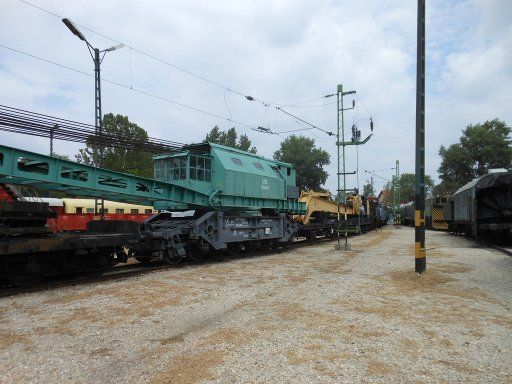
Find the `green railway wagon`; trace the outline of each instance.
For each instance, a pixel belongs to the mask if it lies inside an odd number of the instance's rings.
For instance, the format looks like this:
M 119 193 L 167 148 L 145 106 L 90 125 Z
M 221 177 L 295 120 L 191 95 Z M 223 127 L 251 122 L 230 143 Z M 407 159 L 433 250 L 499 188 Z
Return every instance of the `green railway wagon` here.
M 213 143 L 184 146 L 181 152 L 172 154 L 156 156 L 154 160 L 154 176 L 155 180 L 173 184 L 202 195 L 209 196 L 209 207 L 227 210 L 259 210 L 266 209 L 280 212 L 299 213 L 305 209 L 304 204 L 298 202 L 299 190 L 296 184 L 296 173 L 291 164 L 268 159 L 258 155 Z M 170 210 L 180 208 L 166 201 L 155 202 L 155 208 L 161 210 Z

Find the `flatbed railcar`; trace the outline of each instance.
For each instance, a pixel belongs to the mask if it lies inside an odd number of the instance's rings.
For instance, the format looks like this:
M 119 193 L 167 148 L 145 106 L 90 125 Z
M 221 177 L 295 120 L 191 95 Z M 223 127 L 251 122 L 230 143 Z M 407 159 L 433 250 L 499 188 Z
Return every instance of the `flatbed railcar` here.
M 29 184 L 38 189 L 69 191 L 77 195 L 152 206 L 159 211 L 142 222 L 90 221 L 87 233 L 66 234 L 30 233 L 10 233 L 0 246 L 0 268 L 3 277 L 27 275 L 34 277 L 63 271 L 82 270 L 89 267 L 109 265 L 133 257 L 142 262 L 158 259 L 174 264 L 185 258 L 197 260 L 208 254 L 236 253 L 256 248 L 269 249 L 286 248 L 299 233 L 314 240 L 318 235 L 318 223 L 298 223 L 293 216 L 306 214 L 306 205 L 299 200 L 299 191 L 295 183 L 295 171 L 290 164 L 272 160 L 250 153 L 212 143 L 184 146 L 180 151 L 155 157 L 154 178 L 149 179 L 98 168 L 0 145 L 0 183 Z M 321 236 L 331 235 L 358 223 L 367 229 L 376 224 L 376 218 L 368 214 L 372 210 L 367 208 L 367 214 L 353 217 L 347 222 L 332 220 L 321 223 L 323 230 Z M 192 215 L 183 215 L 188 210 Z

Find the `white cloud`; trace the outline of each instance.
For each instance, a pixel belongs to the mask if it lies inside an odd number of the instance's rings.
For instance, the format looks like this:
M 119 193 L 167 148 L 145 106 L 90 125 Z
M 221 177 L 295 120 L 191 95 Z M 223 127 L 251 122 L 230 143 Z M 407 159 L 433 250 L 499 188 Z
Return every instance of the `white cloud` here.
M 288 103 L 332 93 L 340 81 L 348 89 L 355 89 L 375 119 L 375 137 L 359 150 L 359 170 L 391 168 L 399 158 L 403 172 L 414 171 L 416 3 L 408 0 L 378 1 L 220 1 L 76 2 L 32 0 L 37 4 L 70 18 L 76 22 L 252 96 L 277 102 Z M 512 92 L 510 47 L 512 43 L 509 1 L 461 1 L 447 2 L 438 0 L 427 3 L 427 173 L 434 175 L 439 164 L 437 152 L 440 145 L 455 142 L 465 125 L 496 117 L 510 121 L 509 102 Z M 284 115 L 221 89 L 125 48 L 107 55 L 102 65 L 103 76 L 174 100 L 229 117 L 224 96 L 234 119 L 256 126 L 268 126 L 275 131 L 299 128 L 298 124 Z M 0 48 L 0 85 L 3 91 L 0 103 L 93 124 L 93 78 L 57 68 Z M 92 63 L 86 48 L 58 19 L 15 0 L 6 0 L 0 18 L 0 43 L 92 73 Z M 216 124 L 227 130 L 233 124 L 114 86 L 103 82 L 103 112 L 123 113 L 148 130 L 150 135 L 180 142 L 201 141 L 210 128 Z M 288 110 L 328 130 L 336 130 L 336 105 Z M 333 139 L 319 131 L 304 131 L 331 154 L 330 177 L 327 186 L 334 191 L 336 185 L 336 150 Z M 257 133 L 238 126 L 240 133 L 248 133 L 262 155 L 270 156 L 279 146 L 280 138 Z M 44 140 L 25 141 L 12 134 L 1 133 L 3 143 L 46 152 Z M 364 136 L 368 131 L 367 113 L 359 104 L 354 113 L 346 112 L 347 131 L 357 119 Z M 113 45 L 112 41 L 84 31 L 94 44 L 103 48 Z M 354 149 L 348 149 L 347 165 L 353 170 L 356 164 Z M 57 143 L 57 149 L 70 154 L 76 147 Z M 356 182 L 352 176 L 349 187 Z M 363 172 L 360 183 L 366 179 Z

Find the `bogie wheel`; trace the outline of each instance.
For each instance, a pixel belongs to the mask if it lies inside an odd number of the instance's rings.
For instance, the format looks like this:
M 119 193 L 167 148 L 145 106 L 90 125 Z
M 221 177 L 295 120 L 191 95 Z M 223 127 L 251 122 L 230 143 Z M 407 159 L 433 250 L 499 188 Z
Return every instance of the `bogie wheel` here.
M 242 244 L 236 243 L 230 243 L 232 244 L 228 244 L 227 251 L 227 253 L 230 257 L 235 258 L 240 257 L 241 251 L 242 253 L 243 248 Z
M 183 257 L 179 255 L 177 255 L 173 248 L 166 248 L 163 252 L 163 258 L 166 263 L 170 265 L 178 265 L 183 261 Z
M 130 249 L 128 253 L 129 257 L 133 257 L 140 263 L 144 265 L 146 265 L 150 263 L 153 259 L 153 255 L 154 255 L 153 251 L 140 252 L 136 250 L 132 249 Z
M 135 259 L 140 263 L 144 265 L 150 264 L 153 259 L 150 255 L 150 257 L 140 256 L 136 256 Z

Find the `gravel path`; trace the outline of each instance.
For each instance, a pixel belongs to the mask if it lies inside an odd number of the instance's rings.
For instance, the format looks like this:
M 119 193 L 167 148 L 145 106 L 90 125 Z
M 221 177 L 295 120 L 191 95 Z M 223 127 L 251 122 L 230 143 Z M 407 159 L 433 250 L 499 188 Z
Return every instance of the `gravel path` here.
M 173 269 L 117 280 L 62 287 L 0 299 L 0 383 L 174 383 L 296 383 L 384 383 L 395 382 L 418 383 L 448 382 L 512 383 L 512 257 L 479 247 L 467 240 L 436 232 L 427 232 L 428 270 L 421 278 L 413 273 L 413 230 L 409 228 L 395 229 L 390 227 L 351 240 L 353 251 L 333 252 L 334 243 L 323 242 L 284 253 Z

